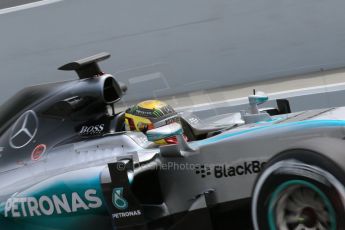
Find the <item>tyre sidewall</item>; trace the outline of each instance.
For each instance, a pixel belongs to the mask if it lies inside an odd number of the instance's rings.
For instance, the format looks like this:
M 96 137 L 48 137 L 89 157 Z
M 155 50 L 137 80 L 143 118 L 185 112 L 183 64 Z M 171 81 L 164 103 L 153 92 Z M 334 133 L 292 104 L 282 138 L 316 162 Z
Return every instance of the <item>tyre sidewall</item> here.
M 281 185 L 286 182 L 294 180 L 298 180 L 315 185 L 321 191 L 326 195 L 334 209 L 337 225 L 337 229 L 345 229 L 345 221 L 343 220 L 345 215 L 343 203 L 339 193 L 334 185 L 323 175 L 316 170 L 314 171 L 304 171 L 300 169 L 282 167 L 271 172 L 264 182 L 262 184 L 256 201 L 252 201 L 257 203 L 255 214 L 257 217 L 258 225 L 259 229 L 263 229 L 267 230 L 270 229 L 268 219 L 269 205 L 270 199 L 275 190 Z M 339 166 L 335 164 L 329 159 L 321 154 L 305 150 L 292 150 L 294 151 L 285 152 L 279 155 L 268 162 L 260 176 L 264 174 L 264 172 L 272 166 L 280 162 L 296 161 L 307 166 L 311 166 L 317 169 L 323 170 L 335 177 L 337 181 L 343 185 L 345 180 L 343 172 Z M 259 178 L 256 183 L 258 182 Z

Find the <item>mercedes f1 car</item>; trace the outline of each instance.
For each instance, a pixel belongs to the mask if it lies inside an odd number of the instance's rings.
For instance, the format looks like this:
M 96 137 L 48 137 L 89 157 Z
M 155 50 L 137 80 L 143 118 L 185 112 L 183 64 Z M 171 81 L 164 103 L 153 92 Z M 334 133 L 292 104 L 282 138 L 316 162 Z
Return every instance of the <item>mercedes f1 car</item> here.
M 344 221 L 345 193 L 343 186 L 345 182 L 344 166 L 345 132 L 344 108 L 334 108 L 292 113 L 286 100 L 279 100 L 277 109 L 259 109 L 258 105 L 268 100 L 264 94 L 249 95 L 249 110 L 234 114 L 227 114 L 202 120 L 190 113 L 181 113 L 182 124 L 174 123 L 150 130 L 145 133 L 124 131 L 124 113 L 115 111 L 115 105 L 128 88 L 113 76 L 102 72 L 97 63 L 111 55 L 103 53 L 64 65 L 59 69 L 76 71 L 80 79 L 76 80 L 30 87 L 21 91 L 1 107 L 0 122 L 0 228 L 4 230 L 88 229 L 183 229 L 190 227 L 201 229 L 230 229 L 232 224 L 227 213 L 252 201 L 252 216 L 254 228 L 258 230 L 277 229 L 345 229 Z M 171 136 L 177 137 L 178 143 L 156 147 L 151 146 L 152 141 Z M 189 143 L 183 135 L 188 135 Z

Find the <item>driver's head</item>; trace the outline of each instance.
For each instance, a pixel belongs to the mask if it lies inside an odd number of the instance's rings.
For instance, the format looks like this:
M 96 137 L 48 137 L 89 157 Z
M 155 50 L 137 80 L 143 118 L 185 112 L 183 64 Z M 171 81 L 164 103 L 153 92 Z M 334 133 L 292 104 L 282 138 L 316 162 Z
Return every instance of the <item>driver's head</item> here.
M 180 118 L 179 116 L 172 107 L 164 102 L 157 100 L 148 100 L 141 102 L 126 110 L 125 117 L 126 130 L 131 131 L 139 131 L 145 134 L 148 130 L 160 127 L 171 123 L 176 122 L 180 123 Z M 158 144 L 171 144 L 176 143 L 176 138 L 168 138 L 159 140 L 154 143 Z

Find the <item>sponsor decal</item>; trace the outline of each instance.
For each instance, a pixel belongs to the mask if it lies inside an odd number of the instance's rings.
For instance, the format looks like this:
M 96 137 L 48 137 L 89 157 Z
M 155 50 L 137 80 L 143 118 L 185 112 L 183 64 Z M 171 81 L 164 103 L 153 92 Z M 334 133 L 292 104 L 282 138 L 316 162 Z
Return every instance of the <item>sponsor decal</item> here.
M 218 179 L 220 178 L 229 177 L 241 176 L 254 174 L 259 173 L 265 164 L 267 162 L 254 161 L 250 161 L 248 162 L 244 162 L 240 164 L 236 165 L 230 165 L 224 164 L 208 166 L 204 165 L 199 165 L 201 166 L 196 167 L 195 173 L 199 175 L 203 178 L 207 177 L 208 176 L 212 176 Z
M 87 189 L 82 196 L 76 192 L 69 194 L 63 194 L 48 196 L 44 195 L 40 197 L 17 197 L 13 196 L 7 200 L 5 205 L 4 212 L 5 217 L 19 218 L 24 217 L 47 216 L 64 214 L 69 213 L 75 213 L 79 211 L 86 210 L 94 209 L 98 208 L 102 206 L 102 201 L 97 195 L 97 191 L 94 189 Z
M 37 145 L 34 149 L 31 154 L 31 159 L 34 161 L 36 161 L 42 158 L 42 157 L 45 153 L 46 149 L 46 145 L 44 144 L 40 144 L 38 145 Z
M 104 126 L 106 125 L 102 124 L 96 124 L 98 125 L 82 126 L 82 127 L 79 133 L 81 135 L 96 135 L 101 134 L 104 130 Z
M 10 146 L 15 149 L 23 148 L 24 147 L 34 140 L 35 137 L 38 131 L 39 121 L 38 123 L 38 118 L 36 114 L 33 110 L 29 110 L 20 116 L 13 126 L 12 129 L 10 136 L 9 141 Z
M 204 177 L 211 175 L 211 168 L 209 166 L 201 165 L 200 166 L 196 166 L 196 174 L 200 174 L 202 178 L 206 178 Z
M 191 117 L 189 118 L 188 119 L 189 123 L 195 125 L 200 123 L 200 120 L 196 117 Z
M 140 209 L 134 210 L 125 211 L 124 210 L 128 209 L 128 202 L 123 196 L 123 192 L 124 188 L 122 187 L 117 187 L 119 188 L 114 188 L 112 194 L 112 202 L 115 207 L 120 210 L 124 211 L 125 212 L 112 213 L 112 217 L 115 219 L 127 218 L 130 217 L 139 216 L 142 214 Z
M 138 209 L 138 210 L 131 211 L 125 212 L 116 213 L 112 214 L 112 217 L 116 219 L 124 218 L 128 217 L 139 216 L 143 213 L 140 212 L 142 211 Z
M 128 204 L 127 200 L 123 197 L 123 187 L 119 187 L 121 188 L 115 188 L 113 189 L 112 198 L 112 202 L 115 207 L 120 210 L 124 210 L 128 208 Z

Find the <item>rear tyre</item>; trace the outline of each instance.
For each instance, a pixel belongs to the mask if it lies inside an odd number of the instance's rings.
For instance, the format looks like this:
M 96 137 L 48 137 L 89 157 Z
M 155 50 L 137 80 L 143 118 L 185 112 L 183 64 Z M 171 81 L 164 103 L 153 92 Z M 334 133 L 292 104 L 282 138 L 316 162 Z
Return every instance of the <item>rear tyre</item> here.
M 282 154 L 270 161 L 260 175 L 255 184 L 252 201 L 252 217 L 255 230 L 338 230 L 345 229 L 344 212 L 345 205 L 344 175 L 342 170 L 328 159 L 321 155 L 310 151 L 302 150 L 294 150 Z

